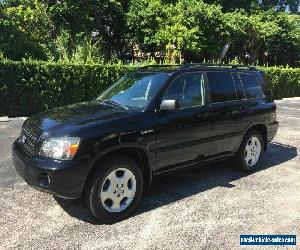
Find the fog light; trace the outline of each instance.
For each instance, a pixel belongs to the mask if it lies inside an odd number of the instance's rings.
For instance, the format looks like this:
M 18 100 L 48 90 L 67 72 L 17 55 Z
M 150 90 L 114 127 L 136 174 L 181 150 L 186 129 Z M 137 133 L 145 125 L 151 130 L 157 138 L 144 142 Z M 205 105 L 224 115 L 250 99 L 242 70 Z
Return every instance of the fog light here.
M 39 185 L 42 187 L 48 187 L 50 183 L 50 178 L 48 174 L 46 173 L 41 173 L 39 179 Z

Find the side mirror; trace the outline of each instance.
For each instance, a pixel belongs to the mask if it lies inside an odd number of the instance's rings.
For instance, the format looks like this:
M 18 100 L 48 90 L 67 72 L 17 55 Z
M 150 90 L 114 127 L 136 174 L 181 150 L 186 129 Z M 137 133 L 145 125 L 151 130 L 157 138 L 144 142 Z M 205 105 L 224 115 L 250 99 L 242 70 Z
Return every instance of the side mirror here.
M 160 105 L 160 111 L 175 111 L 179 109 L 179 104 L 178 100 L 163 100 Z

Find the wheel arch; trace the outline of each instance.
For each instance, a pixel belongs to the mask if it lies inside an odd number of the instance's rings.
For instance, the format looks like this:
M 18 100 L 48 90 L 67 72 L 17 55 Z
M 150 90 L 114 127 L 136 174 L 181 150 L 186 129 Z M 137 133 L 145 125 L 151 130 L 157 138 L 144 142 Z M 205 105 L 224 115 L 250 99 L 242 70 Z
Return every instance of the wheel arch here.
M 149 190 L 151 186 L 152 176 L 152 168 L 150 167 L 148 155 L 147 154 L 143 148 L 135 147 L 127 146 L 129 147 L 123 147 L 115 149 L 113 149 L 100 155 L 94 163 L 91 169 L 90 170 L 85 182 L 84 189 L 89 181 L 92 177 L 93 175 L 101 165 L 103 163 L 114 157 L 119 156 L 123 156 L 128 157 L 134 160 L 141 168 L 144 179 L 144 191 L 145 191 Z
M 268 138 L 267 126 L 264 124 L 261 123 L 257 124 L 253 124 L 250 126 L 249 127 L 244 134 L 240 143 L 240 145 L 243 140 L 245 136 L 248 132 L 252 130 L 256 130 L 260 132 L 263 137 L 264 141 L 264 151 L 266 151 L 267 150 Z

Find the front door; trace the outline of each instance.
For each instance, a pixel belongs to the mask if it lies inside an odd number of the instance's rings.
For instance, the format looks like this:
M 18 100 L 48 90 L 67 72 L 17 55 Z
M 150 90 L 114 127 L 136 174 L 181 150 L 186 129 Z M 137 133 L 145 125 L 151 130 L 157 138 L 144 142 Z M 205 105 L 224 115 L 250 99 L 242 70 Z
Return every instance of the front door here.
M 172 169 L 195 164 L 208 155 L 211 149 L 211 144 L 210 140 L 211 136 L 211 124 L 208 120 L 208 107 L 205 95 L 205 82 L 203 74 L 198 72 L 180 74 L 169 86 L 162 97 L 163 100 L 178 100 L 180 105 L 180 109 L 176 111 L 162 112 L 157 116 L 158 124 L 156 131 L 156 172 L 163 172 Z

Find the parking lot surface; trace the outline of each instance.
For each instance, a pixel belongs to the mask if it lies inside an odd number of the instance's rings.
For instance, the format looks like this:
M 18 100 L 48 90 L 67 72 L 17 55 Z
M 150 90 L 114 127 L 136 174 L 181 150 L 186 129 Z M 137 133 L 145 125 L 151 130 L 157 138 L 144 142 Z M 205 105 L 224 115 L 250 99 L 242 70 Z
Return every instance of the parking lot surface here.
M 0 122 L 0 249 L 158 249 L 240 249 L 239 240 L 240 234 L 297 234 L 298 240 L 297 244 L 300 249 L 300 162 L 298 152 L 300 145 L 300 98 L 292 98 L 278 101 L 278 119 L 280 123 L 280 128 L 274 140 L 269 146 L 263 160 L 263 169 L 252 174 L 246 174 L 235 169 L 230 162 L 219 163 L 215 165 L 165 177 L 155 181 L 150 192 L 146 194 L 139 209 L 131 218 L 113 225 L 100 225 L 79 202 L 68 201 L 37 191 L 29 186 L 18 177 L 13 168 L 11 156 L 11 144 L 17 137 L 24 119 L 20 118 Z

